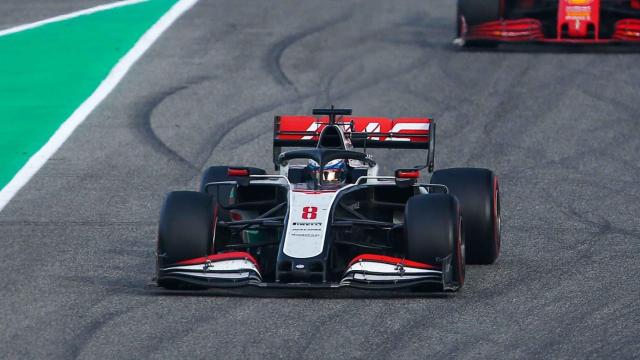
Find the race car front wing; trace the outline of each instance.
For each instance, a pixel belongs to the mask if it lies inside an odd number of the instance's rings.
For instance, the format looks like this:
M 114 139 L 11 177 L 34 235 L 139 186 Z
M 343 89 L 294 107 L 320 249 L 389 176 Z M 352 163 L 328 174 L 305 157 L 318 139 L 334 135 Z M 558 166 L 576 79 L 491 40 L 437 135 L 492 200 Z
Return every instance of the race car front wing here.
M 610 38 L 602 38 L 598 37 L 592 38 L 548 37 L 544 35 L 542 22 L 536 19 L 528 18 L 523 19 L 511 20 L 500 20 L 469 27 L 464 33 L 463 37 L 465 41 L 478 41 L 529 42 L 566 43 L 585 44 L 608 43 L 635 42 L 640 42 L 640 20 L 636 19 L 625 19 L 617 21 L 614 26 L 614 32 Z
M 451 256 L 442 259 L 438 265 L 421 263 L 399 258 L 370 254 L 365 254 L 358 256 L 351 261 L 339 282 L 315 283 L 298 283 L 264 282 L 258 263 L 248 252 L 228 252 L 179 262 L 171 266 L 159 269 L 158 274 L 158 280 L 176 280 L 193 285 L 211 288 L 218 288 L 249 286 L 280 288 L 330 288 L 351 287 L 365 289 L 382 289 L 405 288 L 429 284 L 433 285 L 443 290 L 455 290 L 458 285 L 452 282 L 451 267 Z

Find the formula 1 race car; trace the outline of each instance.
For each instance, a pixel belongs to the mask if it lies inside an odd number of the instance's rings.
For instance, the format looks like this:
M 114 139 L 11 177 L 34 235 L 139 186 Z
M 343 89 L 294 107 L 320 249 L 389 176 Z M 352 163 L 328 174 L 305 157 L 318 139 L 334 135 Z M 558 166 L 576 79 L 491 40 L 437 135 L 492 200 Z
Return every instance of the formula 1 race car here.
M 574 43 L 578 44 L 640 42 L 640 0 L 458 0 L 457 11 L 457 43 L 461 45 L 495 45 L 499 42 L 529 42 Z
M 205 171 L 199 191 L 179 191 L 168 193 L 161 211 L 157 248 L 157 285 L 170 289 L 232 287 L 250 285 L 263 287 L 306 288 L 335 288 L 347 286 L 370 289 L 388 289 L 405 288 L 416 290 L 456 291 L 464 284 L 466 264 L 492 264 L 498 256 L 500 247 L 500 201 L 498 179 L 489 169 L 458 168 L 435 171 L 429 183 L 419 183 L 420 170 L 434 170 L 435 122 L 428 118 L 388 118 L 351 116 L 351 110 L 333 108 L 313 110 L 313 116 L 277 116 L 274 123 L 273 158 L 278 174 L 272 175 L 259 168 L 236 166 L 214 166 Z M 366 152 L 367 148 L 426 149 L 425 164 L 414 168 L 397 169 L 392 176 L 379 176 L 377 162 Z M 300 149 L 280 153 L 283 147 L 295 147 Z M 365 148 L 364 152 L 353 151 L 354 147 Z

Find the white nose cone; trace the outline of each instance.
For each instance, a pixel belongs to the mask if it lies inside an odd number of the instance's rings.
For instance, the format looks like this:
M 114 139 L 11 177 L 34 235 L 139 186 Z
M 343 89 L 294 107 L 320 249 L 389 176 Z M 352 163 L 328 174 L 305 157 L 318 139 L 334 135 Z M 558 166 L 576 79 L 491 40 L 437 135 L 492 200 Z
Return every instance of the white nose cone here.
M 294 190 L 290 192 L 290 208 L 285 239 L 283 247 L 284 254 L 293 258 L 309 258 L 317 256 L 321 254 L 323 250 L 326 231 L 332 204 L 338 192 Z

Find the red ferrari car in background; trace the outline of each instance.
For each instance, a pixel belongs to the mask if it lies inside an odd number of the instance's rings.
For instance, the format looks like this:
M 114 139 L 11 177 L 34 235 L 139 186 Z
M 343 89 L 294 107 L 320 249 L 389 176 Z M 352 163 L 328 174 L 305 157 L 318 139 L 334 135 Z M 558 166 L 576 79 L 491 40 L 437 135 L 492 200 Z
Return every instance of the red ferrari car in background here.
M 493 45 L 503 42 L 537 42 L 590 44 L 595 43 L 640 42 L 640 0 L 458 0 L 457 28 L 458 36 L 457 42 L 461 45 Z

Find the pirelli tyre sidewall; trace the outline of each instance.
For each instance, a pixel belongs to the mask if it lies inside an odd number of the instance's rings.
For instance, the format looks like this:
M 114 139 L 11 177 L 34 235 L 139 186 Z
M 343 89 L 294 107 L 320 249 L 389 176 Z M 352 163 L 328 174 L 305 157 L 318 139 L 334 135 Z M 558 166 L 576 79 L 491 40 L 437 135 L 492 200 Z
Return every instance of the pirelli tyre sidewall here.
M 453 277 L 459 287 L 464 283 L 465 267 L 464 254 L 460 253 L 464 249 L 463 226 L 463 220 L 460 213 L 458 202 L 455 197 L 447 194 L 426 194 L 415 196 L 409 199 L 405 208 L 405 235 L 407 259 L 430 264 L 438 264 L 442 258 L 452 255 Z
M 168 194 L 162 206 L 158 231 L 157 250 L 157 269 L 169 267 L 177 262 L 206 256 L 212 253 L 213 206 L 211 197 L 198 192 L 188 191 L 176 191 Z M 171 281 L 164 282 L 159 278 L 158 285 L 166 287 L 174 287 Z
M 494 173 L 488 169 L 466 168 L 453 168 L 435 171 L 430 183 L 446 185 L 452 195 L 456 197 L 459 202 L 464 225 L 466 252 L 466 260 L 468 264 L 493 264 L 499 256 L 501 239 L 500 234 L 500 193 L 498 179 Z

